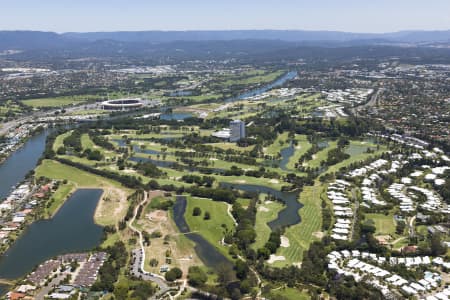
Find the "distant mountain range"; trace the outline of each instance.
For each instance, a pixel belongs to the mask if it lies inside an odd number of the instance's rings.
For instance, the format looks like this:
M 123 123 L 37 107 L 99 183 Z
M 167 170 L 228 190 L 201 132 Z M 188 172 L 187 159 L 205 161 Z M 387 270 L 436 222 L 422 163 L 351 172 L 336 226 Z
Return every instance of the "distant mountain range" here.
M 108 41 L 115 45 L 132 44 L 136 45 L 169 43 L 177 41 L 196 42 L 217 41 L 252 40 L 281 41 L 288 43 L 322 46 L 338 46 L 382 44 L 409 44 L 450 43 L 450 30 L 444 31 L 405 31 L 390 33 L 375 34 L 371 33 L 353 33 L 333 31 L 274 30 L 273 30 L 234 30 L 230 31 L 130 31 L 108 32 L 96 32 L 78 33 L 74 32 L 58 34 L 51 32 L 29 31 L 0 31 L 0 50 L 14 49 L 18 50 L 51 49 L 74 47 L 91 46 L 95 43 Z
M 356 40 L 383 40 L 395 42 L 406 42 L 410 43 L 431 42 L 450 42 L 450 30 L 444 31 L 405 31 L 390 33 L 375 34 L 371 33 L 353 33 L 334 31 L 314 31 L 292 30 L 233 30 L 231 31 L 134 31 L 112 32 L 63 33 L 63 37 L 75 38 L 93 41 L 106 39 L 127 42 L 157 42 L 188 41 L 227 40 L 241 40 L 245 39 L 260 40 L 278 40 L 294 42 L 311 41 L 329 41 L 342 42 Z

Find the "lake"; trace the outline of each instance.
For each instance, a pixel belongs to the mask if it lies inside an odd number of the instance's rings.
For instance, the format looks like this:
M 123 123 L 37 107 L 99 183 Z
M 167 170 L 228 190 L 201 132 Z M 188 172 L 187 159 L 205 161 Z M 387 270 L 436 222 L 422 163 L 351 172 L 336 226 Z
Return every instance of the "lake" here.
M 31 224 L 25 231 L 5 253 L 0 260 L 0 278 L 14 279 L 24 276 L 36 266 L 48 259 L 61 254 L 67 253 L 84 251 L 92 249 L 100 244 L 103 234 L 103 228 L 95 223 L 93 218 L 97 204 L 102 194 L 102 189 L 79 189 L 68 199 L 53 218 L 48 220 L 40 220 Z

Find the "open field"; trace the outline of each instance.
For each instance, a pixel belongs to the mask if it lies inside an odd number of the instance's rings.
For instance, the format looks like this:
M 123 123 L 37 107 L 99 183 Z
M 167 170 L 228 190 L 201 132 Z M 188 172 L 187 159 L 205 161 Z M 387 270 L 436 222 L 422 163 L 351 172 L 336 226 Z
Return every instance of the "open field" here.
M 375 224 L 376 230 L 375 234 L 378 235 L 390 235 L 394 237 L 395 235 L 395 231 L 396 225 L 392 212 L 388 215 L 380 214 L 367 213 L 366 215 L 365 213 L 365 219 L 368 220 L 373 220 Z
M 220 250 L 224 255 L 229 256 L 227 247 L 220 244 L 224 236 L 225 229 L 223 223 L 229 231 L 234 229 L 234 222 L 228 214 L 227 211 L 227 204 L 222 202 L 218 202 L 208 199 L 192 197 L 187 197 L 187 205 L 185 215 L 186 222 L 188 223 L 189 227 L 192 232 L 197 232 L 203 236 L 208 242 Z M 201 208 L 201 216 L 193 216 L 193 209 L 196 207 Z M 211 217 L 209 220 L 204 220 L 204 216 L 205 212 L 209 212 Z
M 100 100 L 102 97 L 95 95 L 76 95 L 72 96 L 64 96 L 45 98 L 30 99 L 26 100 L 22 100 L 22 103 L 28 106 L 35 108 L 60 107 L 65 106 L 76 105 L 81 104 L 88 101 L 96 100 Z

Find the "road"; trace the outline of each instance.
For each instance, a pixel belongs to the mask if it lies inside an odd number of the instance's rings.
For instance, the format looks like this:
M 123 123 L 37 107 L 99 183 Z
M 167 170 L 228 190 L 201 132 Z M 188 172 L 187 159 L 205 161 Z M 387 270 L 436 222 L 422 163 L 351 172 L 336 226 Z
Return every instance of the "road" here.
M 357 222 L 357 212 L 359 208 L 359 202 L 356 196 L 356 190 L 354 187 L 351 192 L 352 192 L 352 197 L 354 201 L 355 205 L 354 212 L 354 216 L 353 220 L 349 237 L 349 240 L 351 240 L 353 239 L 355 223 Z
M 128 224 L 128 226 L 131 230 L 139 235 L 139 248 L 132 251 L 132 256 L 133 256 L 131 268 L 131 274 L 136 277 L 146 281 L 151 281 L 158 285 L 160 290 L 154 297 L 154 299 L 159 299 L 163 295 L 168 292 L 175 289 L 170 287 L 169 287 L 164 279 L 158 275 L 147 272 L 144 269 L 145 259 L 145 255 L 144 240 L 142 232 L 136 228 L 133 224 L 136 219 L 139 207 L 144 205 L 148 200 L 148 194 L 145 190 L 144 195 L 144 199 L 135 207 L 133 215 Z
M 55 278 L 47 285 L 43 287 L 35 297 L 36 300 L 44 300 L 44 298 L 52 289 L 60 284 L 67 275 L 68 274 L 63 273 L 61 274 L 60 274 Z
M 357 115 L 359 111 L 365 108 L 377 106 L 378 104 L 378 99 L 379 95 L 385 90 L 382 88 L 380 88 L 372 95 L 369 101 L 362 105 L 355 107 L 351 109 L 352 114 Z
M 415 236 L 414 227 L 414 223 L 416 218 L 415 214 L 414 216 L 410 218 L 408 223 L 409 227 L 409 235 L 411 238 Z

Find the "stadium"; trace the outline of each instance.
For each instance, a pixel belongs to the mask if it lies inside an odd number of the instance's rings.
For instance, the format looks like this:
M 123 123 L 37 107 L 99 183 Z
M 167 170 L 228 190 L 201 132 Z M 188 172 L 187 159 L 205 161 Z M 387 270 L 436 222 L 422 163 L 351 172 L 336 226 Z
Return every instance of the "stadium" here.
M 102 109 L 107 110 L 131 110 L 140 108 L 145 105 L 144 104 L 144 103 L 141 99 L 137 98 L 125 98 L 127 99 L 123 99 L 107 100 L 102 102 L 101 105 Z

